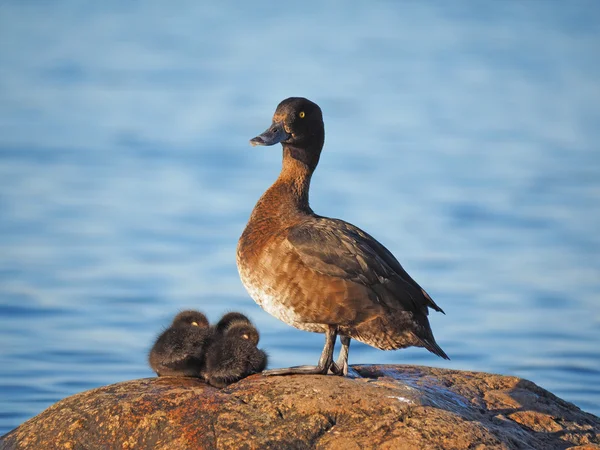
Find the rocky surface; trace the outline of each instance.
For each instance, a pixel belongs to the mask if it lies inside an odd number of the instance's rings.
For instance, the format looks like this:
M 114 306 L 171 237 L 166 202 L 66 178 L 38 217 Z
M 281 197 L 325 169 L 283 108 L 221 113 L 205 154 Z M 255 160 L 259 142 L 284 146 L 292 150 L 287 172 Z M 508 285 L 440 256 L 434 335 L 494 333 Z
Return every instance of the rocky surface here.
M 310 376 L 264 377 L 257 374 L 220 391 L 192 378 L 152 378 L 124 382 L 84 392 L 62 400 L 1 438 L 0 449 L 208 449 L 323 448 L 346 449 L 600 449 L 600 419 L 559 398 L 530 382 L 516 377 L 413 366 L 354 366 L 357 377 Z

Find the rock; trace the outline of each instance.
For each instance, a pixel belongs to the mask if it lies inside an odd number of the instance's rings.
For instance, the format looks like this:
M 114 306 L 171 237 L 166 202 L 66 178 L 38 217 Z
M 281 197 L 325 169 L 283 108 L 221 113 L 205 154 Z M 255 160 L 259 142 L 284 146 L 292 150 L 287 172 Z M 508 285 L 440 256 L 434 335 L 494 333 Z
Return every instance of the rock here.
M 357 377 L 312 376 L 264 377 L 257 374 L 219 391 L 194 378 L 151 378 L 124 382 L 84 392 L 62 400 L 10 432 L 0 439 L 0 449 L 224 449 L 307 448 L 361 449 L 600 449 L 600 419 L 555 396 L 531 382 L 514 377 L 414 366 L 353 366 Z

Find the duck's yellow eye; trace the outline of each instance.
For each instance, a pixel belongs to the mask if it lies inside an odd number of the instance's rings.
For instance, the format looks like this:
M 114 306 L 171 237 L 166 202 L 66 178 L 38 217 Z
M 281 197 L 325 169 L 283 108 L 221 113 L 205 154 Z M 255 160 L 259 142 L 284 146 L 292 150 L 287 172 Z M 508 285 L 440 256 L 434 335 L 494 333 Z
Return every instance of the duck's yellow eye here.
M 198 323 L 196 322 L 191 322 L 191 325 L 194 326 L 198 326 Z
M 303 111 L 302 111 L 299 113 L 299 117 L 302 118 L 306 117 L 305 116 L 305 112 Z

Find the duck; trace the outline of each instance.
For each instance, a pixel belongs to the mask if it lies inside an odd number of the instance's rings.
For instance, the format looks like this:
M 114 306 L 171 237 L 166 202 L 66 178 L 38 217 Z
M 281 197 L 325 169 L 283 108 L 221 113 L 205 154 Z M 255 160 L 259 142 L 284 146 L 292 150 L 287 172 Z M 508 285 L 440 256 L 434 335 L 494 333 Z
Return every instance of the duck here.
M 309 206 L 309 194 L 311 178 L 319 162 L 325 139 L 323 115 L 320 106 L 306 98 L 290 97 L 280 102 L 275 111 L 271 125 L 266 131 L 250 140 L 251 146 L 270 146 L 281 143 L 283 152 L 282 168 L 278 177 L 259 199 L 238 242 L 236 255 L 238 271 L 243 284 L 250 295 L 264 310 L 285 323 L 301 330 L 325 334 L 325 344 L 316 366 L 299 366 L 266 371 L 264 375 L 322 374 L 347 375 L 349 348 L 352 339 L 382 350 L 394 350 L 413 346 L 422 347 L 443 359 L 450 359 L 435 340 L 428 318 L 429 309 L 445 314 L 426 291 L 407 273 L 392 253 L 373 237 L 356 226 L 342 220 L 318 215 Z M 334 345 L 339 335 L 341 348 L 337 361 L 333 361 Z
M 201 312 L 194 310 L 186 310 L 177 314 L 168 328 L 158 336 L 149 353 L 148 360 L 150 367 L 158 376 L 201 377 L 204 366 L 205 352 L 207 346 L 211 339 L 212 330 L 206 316 Z
M 214 327 L 214 333 L 218 335 L 223 335 L 225 331 L 229 326 L 235 322 L 248 324 L 252 325 L 251 321 L 247 316 L 239 312 L 233 311 L 227 313 L 223 315 L 219 321 Z M 258 337 L 257 342 L 258 344 Z
M 259 340 L 259 334 L 257 329 L 245 315 L 237 312 L 225 314 L 214 328 L 214 337 L 206 352 L 205 367 L 203 374 L 204 380 L 213 387 L 221 388 L 240 380 L 252 374 L 261 372 L 267 367 L 267 355 L 264 351 L 257 348 Z

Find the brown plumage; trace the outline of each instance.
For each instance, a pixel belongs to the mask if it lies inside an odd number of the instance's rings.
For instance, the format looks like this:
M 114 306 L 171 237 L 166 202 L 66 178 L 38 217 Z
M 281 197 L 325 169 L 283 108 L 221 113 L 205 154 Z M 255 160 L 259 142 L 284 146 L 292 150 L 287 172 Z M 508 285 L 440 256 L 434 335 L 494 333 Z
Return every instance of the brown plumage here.
M 317 166 L 324 141 L 324 128 L 321 110 L 315 103 L 303 98 L 289 98 L 279 103 L 270 129 L 250 141 L 254 145 L 272 145 L 280 141 L 283 146 L 283 167 L 277 180 L 260 198 L 238 243 L 237 262 L 242 281 L 254 300 L 268 312 L 286 323 L 303 330 L 326 333 L 326 344 L 317 367 L 272 370 L 271 374 L 346 372 L 348 348 L 351 338 L 384 350 L 398 349 L 410 346 L 421 346 L 441 357 L 449 359 L 435 341 L 427 317 L 429 308 L 443 312 L 423 289 L 413 280 L 389 251 L 372 237 L 355 226 L 341 220 L 316 215 L 309 206 L 308 198 L 311 176 Z M 342 341 L 342 350 L 337 364 L 332 362 L 333 346 L 338 333 Z

